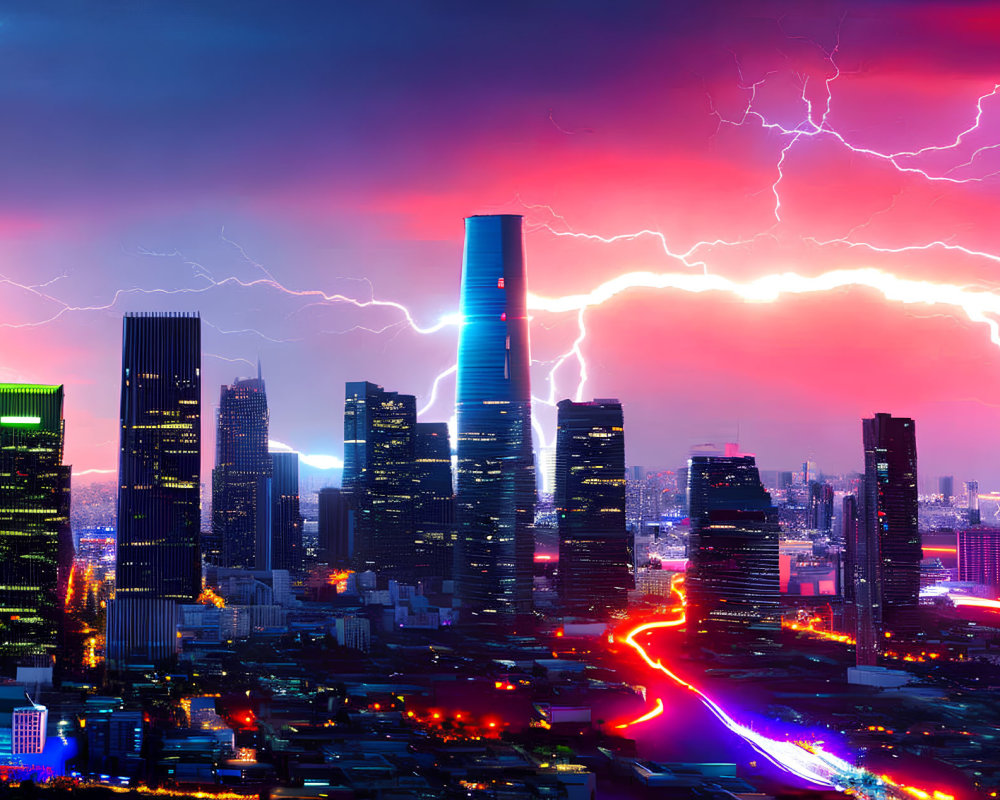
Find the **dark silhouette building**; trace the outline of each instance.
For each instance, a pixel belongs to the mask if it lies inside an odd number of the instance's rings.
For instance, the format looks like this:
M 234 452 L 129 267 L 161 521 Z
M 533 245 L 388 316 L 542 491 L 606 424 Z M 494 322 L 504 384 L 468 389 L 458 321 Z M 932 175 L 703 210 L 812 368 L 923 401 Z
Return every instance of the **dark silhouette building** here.
M 258 368 L 258 378 L 236 379 L 231 386 L 222 386 L 217 416 L 216 463 L 212 478 L 212 514 L 214 535 L 222 543 L 222 566 L 250 569 L 266 569 L 269 556 L 270 525 L 271 521 L 269 480 L 271 475 L 271 459 L 268 452 L 269 415 L 265 387 Z
M 871 666 L 877 664 L 878 646 L 878 631 L 881 611 L 880 606 L 878 538 L 871 527 L 864 524 L 859 515 L 859 501 L 857 496 L 849 495 L 844 498 L 842 518 L 844 547 L 844 572 L 843 585 L 845 620 L 845 628 L 856 639 L 856 663 L 860 666 Z
M 414 445 L 416 421 L 416 402 L 414 396 L 385 391 L 382 387 L 368 382 L 350 382 L 346 385 L 345 408 L 345 466 L 343 485 L 350 493 L 355 515 L 354 559 L 357 570 L 374 570 L 382 583 L 390 579 L 411 580 L 415 574 L 414 541 Z
M 116 558 L 116 595 L 108 610 L 108 659 L 113 669 L 132 656 L 154 661 L 172 657 L 176 646 L 176 604 L 194 602 L 202 588 L 198 537 L 200 512 L 200 320 L 197 315 L 173 312 L 164 314 L 139 313 L 125 315 L 124 323 L 121 395 L 121 431 Z
M 346 568 L 353 564 L 354 539 L 354 512 L 351 507 L 349 493 L 338 488 L 329 487 L 318 490 L 318 559 L 320 563 L 337 568 Z
M 917 460 L 914 420 L 881 413 L 862 421 L 865 462 L 864 488 L 858 524 L 867 529 L 858 535 L 866 544 L 866 553 L 856 553 L 857 569 L 873 579 L 874 619 L 878 634 L 914 633 L 918 626 L 918 608 L 922 552 L 918 523 Z
M 535 479 L 532 439 L 526 275 L 523 252 L 522 217 L 512 215 L 467 217 L 460 304 L 462 323 L 459 336 L 457 380 L 457 531 L 454 566 L 457 593 L 464 620 L 479 612 L 494 614 L 523 614 L 531 611 L 533 578 Z
M 942 497 L 942 502 L 946 505 L 951 505 L 953 494 L 954 496 L 954 477 L 949 475 L 950 476 L 943 476 L 939 478 L 939 493 Z
M 69 522 L 70 494 L 70 468 L 63 464 L 64 431 L 62 386 L 0 384 L 0 532 L 0 606 L 0 658 L 9 665 L 26 659 L 48 665 L 60 651 L 64 600 L 73 558 L 73 546 Z
M 622 405 L 616 400 L 597 400 L 590 402 L 563 400 L 558 405 L 555 468 L 555 503 L 559 532 L 559 597 L 564 608 L 573 613 L 603 616 L 626 608 L 631 579 L 629 567 L 629 546 L 625 517 L 625 455 Z
M 779 597 L 780 586 L 778 541 L 779 533 L 778 514 L 760 480 L 753 456 L 693 456 L 689 463 L 689 511 L 691 526 L 687 580 L 689 637 L 702 645 L 720 648 L 743 646 L 749 642 L 764 645 L 771 644 L 780 626 Z
M 299 476 L 299 454 L 295 452 L 276 452 L 269 454 L 272 462 L 270 485 L 270 507 L 271 513 L 270 530 L 269 569 L 287 570 L 294 573 L 301 571 L 303 564 L 303 529 L 304 521 L 300 511 Z
M 455 507 L 452 472 L 451 448 L 447 423 L 417 423 L 415 428 L 414 451 L 415 507 L 414 511 L 416 572 L 418 577 L 450 578 L 452 573 L 453 549 L 455 530 Z
M 991 587 L 994 592 L 1000 591 L 1000 529 L 979 528 L 957 532 L 958 579 L 985 585 Z

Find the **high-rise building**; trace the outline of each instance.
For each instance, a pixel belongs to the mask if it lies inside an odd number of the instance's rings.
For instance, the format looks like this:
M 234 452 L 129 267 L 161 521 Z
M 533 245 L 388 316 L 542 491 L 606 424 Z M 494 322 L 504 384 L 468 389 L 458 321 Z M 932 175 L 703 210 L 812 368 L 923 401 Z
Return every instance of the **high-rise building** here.
M 968 524 L 972 526 L 981 524 L 981 514 L 979 504 L 979 485 L 977 481 L 970 481 L 966 483 Z
M 286 570 L 295 574 L 303 568 L 303 529 L 304 521 L 300 511 L 299 476 L 299 454 L 295 452 L 275 452 L 270 454 L 272 464 L 270 485 L 271 493 L 270 505 L 271 511 L 270 564 L 263 569 Z
M 951 505 L 952 498 L 954 493 L 954 477 L 949 475 L 950 476 L 945 476 L 939 477 L 939 493 L 942 497 L 942 502 L 946 505 Z
M 337 568 L 349 567 L 353 562 L 354 540 L 354 523 L 355 513 L 352 509 L 348 493 L 337 488 L 327 487 L 318 491 L 318 559 L 320 563 Z
M 212 476 L 212 514 L 214 535 L 222 543 L 222 566 L 255 569 L 267 569 L 270 516 L 269 480 L 271 473 L 271 460 L 268 453 L 269 414 L 265 388 L 258 366 L 258 378 L 236 379 L 231 386 L 222 386 L 217 416 L 216 463 Z
M 743 645 L 749 641 L 764 644 L 771 643 L 780 625 L 779 600 L 780 585 L 778 512 L 761 483 L 754 456 L 693 456 L 689 462 L 689 511 L 691 523 L 688 576 L 686 582 L 688 597 L 688 635 L 696 641 L 718 647 Z
M 970 530 L 961 530 L 957 533 L 958 579 L 988 586 L 995 592 L 1000 591 L 1000 529 L 979 528 Z
M 917 461 L 914 420 L 881 413 L 862 421 L 865 459 L 865 475 L 859 522 L 867 530 L 858 536 L 867 542 L 867 553 L 857 553 L 858 570 L 871 575 L 871 562 L 876 565 L 873 577 L 877 593 L 873 597 L 876 624 L 881 621 L 880 633 L 913 633 L 918 625 L 919 584 L 922 553 L 918 522 Z
M 813 481 L 809 484 L 809 503 L 807 513 L 807 529 L 817 531 L 828 531 L 832 530 L 833 517 L 834 490 L 830 484 Z
M 877 663 L 878 645 L 878 629 L 881 618 L 881 595 L 879 579 L 879 540 L 876 532 L 860 519 L 858 496 L 849 495 L 844 498 L 842 520 L 845 558 L 843 583 L 845 618 L 845 627 L 856 639 L 856 662 L 858 666 L 872 666 Z
M 44 752 L 47 735 L 48 710 L 45 706 L 32 703 L 32 705 L 14 708 L 12 715 L 11 749 L 13 755 L 30 754 L 40 754 Z
M 533 572 L 533 525 L 536 496 L 532 442 L 527 295 L 521 217 L 512 215 L 467 217 L 460 305 L 462 321 L 459 336 L 457 380 L 457 531 L 454 566 L 456 593 L 465 615 L 478 613 L 523 614 L 531 611 Z
M 617 400 L 599 399 L 588 403 L 564 400 L 559 403 L 556 440 L 555 501 L 559 531 L 559 596 L 563 607 L 574 613 L 603 615 L 625 609 L 631 581 L 628 538 L 625 517 L 625 455 L 622 405 Z
M 72 564 L 73 546 L 69 522 L 70 494 L 70 468 L 63 464 L 64 427 L 62 386 L 0 384 L 0 532 L 0 657 L 9 662 L 34 657 L 49 659 L 60 652 L 63 601 Z
M 108 610 L 108 660 L 114 668 L 133 656 L 154 661 L 172 657 L 176 644 L 176 604 L 194 602 L 202 589 L 198 538 L 200 514 L 200 320 L 197 315 L 182 313 L 134 313 L 124 317 L 116 571 L 116 595 Z
M 415 429 L 414 452 L 415 508 L 414 514 L 416 571 L 417 577 L 431 577 L 450 578 L 452 571 L 453 549 L 455 530 L 454 497 L 450 441 L 447 423 L 417 423 Z
M 414 573 L 414 444 L 416 420 L 416 401 L 414 396 L 385 391 L 382 387 L 368 382 L 347 382 L 345 399 L 345 468 L 342 486 L 350 492 L 355 515 L 354 559 L 358 570 L 375 570 L 380 581 L 413 579 Z

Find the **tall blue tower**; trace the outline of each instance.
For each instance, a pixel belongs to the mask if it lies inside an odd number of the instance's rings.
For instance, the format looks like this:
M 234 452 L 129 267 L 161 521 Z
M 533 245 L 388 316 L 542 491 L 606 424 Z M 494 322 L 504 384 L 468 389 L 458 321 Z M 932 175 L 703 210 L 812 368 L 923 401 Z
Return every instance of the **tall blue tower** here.
M 473 614 L 518 614 L 530 612 L 533 576 L 535 484 L 532 445 L 526 274 L 523 251 L 522 218 L 516 214 L 467 217 L 460 306 L 462 321 L 458 350 L 457 397 L 457 537 L 454 554 L 455 589 L 466 621 Z

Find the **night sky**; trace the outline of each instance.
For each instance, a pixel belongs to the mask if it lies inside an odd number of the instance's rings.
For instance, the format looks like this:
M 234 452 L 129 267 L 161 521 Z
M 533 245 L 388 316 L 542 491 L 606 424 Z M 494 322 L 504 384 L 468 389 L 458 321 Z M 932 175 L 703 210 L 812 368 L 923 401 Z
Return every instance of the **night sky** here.
M 874 268 L 919 282 L 919 297 L 941 299 L 934 281 L 1000 293 L 1000 93 L 1000 12 L 988 4 L 918 3 L 269 3 L 5 3 L 0 19 L 0 380 L 66 384 L 67 458 L 81 479 L 111 479 L 116 463 L 122 312 L 137 310 L 199 310 L 203 318 L 204 466 L 211 468 L 214 411 L 219 385 L 254 372 L 259 355 L 269 389 L 272 437 L 305 453 L 342 455 L 343 382 L 366 379 L 429 402 L 434 377 L 455 364 L 456 327 L 418 334 L 397 306 L 359 307 L 326 295 L 404 303 L 422 329 L 457 311 L 464 216 L 477 213 L 524 213 L 530 288 L 547 298 L 586 293 L 619 274 L 639 270 L 745 281 L 774 273 Z M 589 373 L 581 397 L 619 397 L 624 404 L 629 463 L 676 467 L 693 443 L 735 439 L 766 468 L 791 468 L 809 457 L 830 473 L 862 468 L 860 417 L 883 411 L 915 417 L 922 475 L 952 474 L 1000 490 L 1000 351 L 987 325 L 952 305 L 890 302 L 870 288 L 848 288 L 752 303 L 726 292 L 632 289 L 586 311 L 581 351 Z M 534 394 L 545 400 L 577 395 L 579 360 L 562 363 L 552 391 L 548 372 L 579 336 L 577 313 L 536 311 L 532 325 Z M 423 420 L 451 417 L 454 376 L 447 376 Z M 612 241 L 566 236 L 570 231 L 610 238 L 646 230 L 661 234 Z M 536 413 L 550 442 L 555 414 L 539 401 Z

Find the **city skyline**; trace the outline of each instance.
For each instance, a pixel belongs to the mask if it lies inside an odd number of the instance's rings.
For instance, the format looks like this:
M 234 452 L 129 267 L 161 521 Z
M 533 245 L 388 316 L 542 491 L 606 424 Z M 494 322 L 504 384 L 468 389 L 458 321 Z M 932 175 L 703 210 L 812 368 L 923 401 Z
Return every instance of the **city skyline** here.
M 43 59 L 54 23 L 27 7 L 5 16 L 0 58 L 40 92 L 7 91 L 5 108 L 28 123 L 73 113 L 81 96 L 94 99 L 90 114 L 62 140 L 10 140 L 0 201 L 1 380 L 66 384 L 68 458 L 79 481 L 114 477 L 114 354 L 119 314 L 134 310 L 200 310 L 205 321 L 205 384 L 220 385 L 252 372 L 259 354 L 270 377 L 273 438 L 305 453 L 341 456 L 340 428 L 323 410 L 345 381 L 369 380 L 416 395 L 420 409 L 429 405 L 435 378 L 454 366 L 456 327 L 416 334 L 398 306 L 358 308 L 314 293 L 403 304 L 423 330 L 457 312 L 462 217 L 487 211 L 525 214 L 530 290 L 547 299 L 581 294 L 632 270 L 746 281 L 781 272 L 874 267 L 901 278 L 988 287 L 997 252 L 990 138 L 999 116 L 992 61 L 974 9 L 953 9 L 945 21 L 948 37 L 937 36 L 942 13 L 931 5 L 865 5 L 819 13 L 721 4 L 709 10 L 591 8 L 571 17 L 535 8 L 533 35 L 487 9 L 468 9 L 460 22 L 466 38 L 450 36 L 438 17 L 400 10 L 398 24 L 419 33 L 380 63 L 351 43 L 351 30 L 379 43 L 397 41 L 363 10 L 332 27 L 335 11 L 320 12 L 313 25 L 254 5 L 234 28 L 221 15 L 193 17 L 184 6 L 163 15 L 154 31 L 131 9 L 102 27 L 77 17 L 86 32 L 52 59 Z M 636 288 L 586 312 L 584 397 L 618 395 L 641 436 L 629 438 L 628 464 L 681 464 L 691 442 L 741 438 L 766 470 L 815 459 L 829 473 L 860 469 L 862 457 L 852 435 L 856 419 L 884 410 L 921 420 L 923 473 L 1000 486 L 986 431 L 997 425 L 990 331 L 953 306 L 901 305 L 869 289 L 845 289 L 749 304 L 728 293 Z M 533 386 L 541 401 L 575 398 L 579 378 L 573 357 L 559 367 L 557 391 L 549 393 L 548 373 L 577 337 L 577 314 L 533 310 Z M 214 143 L 240 141 L 223 159 L 190 154 L 181 132 L 192 126 Z M 261 54 L 277 57 L 285 69 L 244 96 L 231 88 L 254 78 Z M 455 378 L 448 374 L 422 421 L 448 419 Z M 816 116 L 847 139 L 782 132 L 808 123 L 803 91 Z M 169 37 L 188 30 L 186 70 L 175 69 Z M 555 407 L 536 401 L 536 415 L 551 447 L 555 429 Z M 283 111 L 258 128 L 240 122 L 272 100 Z M 310 393 L 296 391 L 296 376 L 320 360 L 331 368 L 312 373 Z M 489 66 L 516 41 L 521 61 L 498 71 Z M 106 152 L 105 140 L 121 134 L 131 142 L 127 157 Z M 203 474 L 208 474 L 214 432 L 205 414 Z M 620 34 L 596 50 L 582 44 L 598 30 Z M 667 256 L 716 239 L 738 244 L 701 247 L 683 262 Z M 452 62 L 467 65 L 455 85 L 440 79 Z M 191 92 L 191 75 L 207 66 L 217 73 Z M 655 232 L 611 243 L 567 236 L 572 232 L 609 238 Z M 356 85 L 342 80 L 344 62 L 366 77 Z M 401 276 L 420 274 L 419 290 L 400 290 Z M 941 148 L 921 156 L 879 157 L 929 146 Z M 131 35 L 137 25 L 154 39 L 140 48 Z M 658 424 L 660 403 L 668 404 L 671 426 Z M 45 180 L 29 168 L 46 153 Z M 959 132 L 982 124 L 951 148 Z M 141 77 L 142 93 L 124 75 Z

